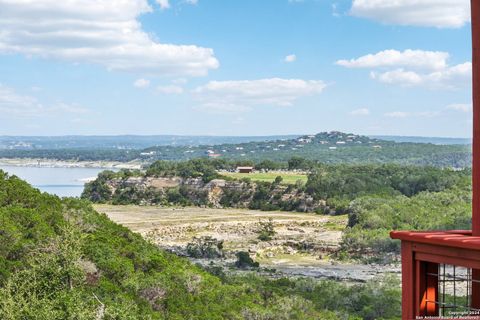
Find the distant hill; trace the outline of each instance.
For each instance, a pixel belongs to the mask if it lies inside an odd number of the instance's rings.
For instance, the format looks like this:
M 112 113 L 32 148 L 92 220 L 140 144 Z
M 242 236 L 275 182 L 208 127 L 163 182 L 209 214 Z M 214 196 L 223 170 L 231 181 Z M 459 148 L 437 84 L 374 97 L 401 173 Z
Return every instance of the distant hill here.
M 431 137 L 409 136 L 369 136 L 372 138 L 390 141 L 398 142 L 421 143 L 429 143 L 437 145 L 468 145 L 472 143 L 472 140 L 469 138 L 460 138 L 438 137 Z
M 72 135 L 70 136 L 0 136 L 0 149 L 21 150 L 74 149 L 92 149 L 139 150 L 155 146 L 192 146 L 207 145 L 236 144 L 252 142 L 291 140 L 302 137 L 308 139 L 308 136 L 296 135 L 247 136 L 193 136 L 171 135 L 122 135 L 100 136 L 88 136 Z M 430 143 L 438 145 L 464 145 L 471 144 L 471 139 L 465 138 L 431 137 L 407 136 L 397 136 L 380 135 L 368 137 L 374 140 L 381 140 L 397 142 L 422 143 Z M 321 138 L 329 140 L 328 136 Z
M 113 136 L 0 136 L 0 149 L 21 150 L 87 149 L 114 149 L 119 150 L 142 149 L 153 146 L 188 146 L 229 143 L 241 143 L 253 141 L 264 141 L 280 139 L 292 139 L 299 135 L 265 136 L 191 136 L 169 135 L 115 135 Z
M 196 144 L 189 144 L 183 139 L 183 143 L 156 145 L 140 149 L 82 148 L 20 149 L 8 149 L 0 150 L 0 158 L 43 158 L 64 160 L 107 161 L 126 161 L 139 160 L 146 163 L 150 163 L 159 160 L 186 160 L 196 158 L 205 158 L 259 162 L 264 160 L 287 161 L 293 157 L 299 157 L 323 163 L 389 163 L 423 165 L 460 168 L 467 167 L 471 165 L 471 146 L 463 144 L 439 144 L 429 143 L 399 142 L 337 131 L 323 132 L 313 135 L 277 137 L 260 137 L 255 141 L 242 141 L 236 137 L 227 142 L 219 143 L 216 140 L 206 144 L 199 138 L 195 140 Z
M 168 160 L 188 159 L 204 157 L 234 160 L 250 160 L 258 162 L 263 160 L 286 161 L 293 157 L 300 157 L 324 163 L 392 163 L 436 166 L 461 168 L 470 166 L 471 160 L 471 153 L 470 146 L 464 145 L 437 145 L 429 143 L 412 143 L 389 141 L 355 134 L 336 131 L 322 132 L 315 135 L 306 135 L 291 139 L 279 139 L 270 141 L 242 143 L 236 144 L 206 145 L 191 147 L 154 147 L 145 149 L 141 153 L 142 158 L 152 161 L 161 159 Z

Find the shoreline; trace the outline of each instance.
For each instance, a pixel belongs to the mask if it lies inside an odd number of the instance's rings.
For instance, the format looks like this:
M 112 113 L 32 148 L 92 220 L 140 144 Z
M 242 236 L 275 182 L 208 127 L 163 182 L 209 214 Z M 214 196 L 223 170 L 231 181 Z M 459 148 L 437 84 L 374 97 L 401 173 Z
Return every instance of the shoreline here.
M 137 161 L 128 162 L 106 161 L 87 161 L 59 160 L 51 159 L 29 158 L 0 158 L 0 166 L 25 167 L 52 168 L 79 168 L 102 169 L 141 169 L 144 163 Z

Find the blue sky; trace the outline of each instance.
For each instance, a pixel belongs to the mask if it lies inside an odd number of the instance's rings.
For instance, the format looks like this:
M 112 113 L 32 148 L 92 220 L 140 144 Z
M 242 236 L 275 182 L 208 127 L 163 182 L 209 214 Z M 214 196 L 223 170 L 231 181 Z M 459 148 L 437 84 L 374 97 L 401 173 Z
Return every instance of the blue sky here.
M 83 1 L 27 0 L 0 0 L 0 135 L 130 134 L 233 135 L 264 135 L 313 133 L 332 130 L 371 134 L 471 137 L 471 38 L 468 0 L 348 0 L 338 1 L 316 0 L 154 0 Z

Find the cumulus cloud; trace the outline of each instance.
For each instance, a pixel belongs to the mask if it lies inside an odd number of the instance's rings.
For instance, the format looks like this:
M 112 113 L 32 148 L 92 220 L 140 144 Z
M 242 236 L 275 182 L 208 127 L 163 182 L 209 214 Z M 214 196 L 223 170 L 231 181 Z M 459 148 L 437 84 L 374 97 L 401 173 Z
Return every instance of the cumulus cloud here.
M 80 63 L 89 63 L 103 66 L 110 70 L 126 71 L 145 74 L 202 76 L 207 74 L 209 70 L 217 68 L 219 64 L 212 49 L 191 45 L 179 45 L 159 43 L 150 35 L 143 31 L 140 23 L 137 19 L 140 15 L 152 12 L 147 0 L 124 0 L 118 1 L 96 0 L 87 1 L 75 0 L 66 1 L 48 0 L 0 0 L 0 53 L 20 54 Z
M 20 94 L 17 91 L 10 87 L 0 84 L 0 120 L 4 117 L 30 118 L 32 117 L 49 116 L 61 113 L 75 114 L 79 115 L 89 113 L 90 110 L 76 105 L 59 102 L 49 105 L 45 105 L 32 96 Z
M 325 89 L 326 85 L 323 81 L 317 80 L 286 79 L 276 78 L 271 78 L 269 79 L 234 81 L 212 81 L 203 86 L 197 87 L 194 91 L 195 96 L 201 103 L 201 107 L 205 110 L 211 110 L 231 112 L 240 112 L 249 110 L 255 106 L 267 105 L 274 106 L 291 106 L 300 98 L 307 96 L 319 94 Z
M 338 60 L 335 64 L 349 68 L 363 68 L 378 69 L 370 72 L 370 77 L 375 80 L 384 83 L 411 87 L 412 86 L 423 86 L 431 88 L 454 88 L 469 84 L 471 79 L 472 66 L 471 62 L 467 62 L 452 66 L 448 64 L 449 53 L 443 52 L 416 50 L 409 49 L 404 51 L 390 50 L 386 50 L 373 54 L 365 55 L 355 59 L 345 60 Z
M 419 69 L 439 70 L 444 69 L 447 65 L 447 61 L 449 57 L 449 53 L 445 52 L 428 51 L 408 49 L 404 51 L 392 50 L 386 50 L 373 54 L 369 54 L 355 59 L 345 60 L 338 60 L 335 64 L 350 68 L 367 68 L 390 67 L 394 66 L 397 67 L 409 67 Z
M 361 109 L 357 109 L 350 112 L 349 114 L 353 116 L 366 116 L 370 114 L 370 110 L 367 108 L 359 108 Z
M 175 85 L 169 85 L 165 86 L 158 86 L 156 89 L 157 92 L 164 94 L 181 94 L 185 91 L 184 90 L 182 87 Z
M 423 80 L 421 76 L 415 72 L 411 71 L 406 71 L 403 69 L 398 69 L 396 70 L 390 71 L 382 73 L 372 72 L 370 73 L 370 77 L 383 83 L 392 84 L 399 84 L 411 86 L 420 84 Z
M 350 12 L 351 15 L 377 21 L 381 23 L 393 25 L 430 27 L 445 28 L 458 28 L 463 26 L 470 21 L 470 0 L 353 0 L 352 6 Z
M 455 88 L 469 84 L 471 80 L 472 69 L 472 65 L 469 61 L 465 63 L 457 65 L 452 67 L 448 67 L 444 69 L 430 73 L 421 73 L 400 69 L 384 72 L 371 72 L 371 78 L 383 83 L 390 84 L 395 84 L 408 87 L 415 86 L 425 86 L 431 88 Z
M 284 60 L 285 62 L 290 63 L 296 61 L 297 58 L 295 54 L 289 54 L 291 55 L 287 55 Z
M 133 85 L 137 88 L 145 88 L 149 87 L 150 83 L 150 81 L 146 79 L 140 78 L 135 81 Z

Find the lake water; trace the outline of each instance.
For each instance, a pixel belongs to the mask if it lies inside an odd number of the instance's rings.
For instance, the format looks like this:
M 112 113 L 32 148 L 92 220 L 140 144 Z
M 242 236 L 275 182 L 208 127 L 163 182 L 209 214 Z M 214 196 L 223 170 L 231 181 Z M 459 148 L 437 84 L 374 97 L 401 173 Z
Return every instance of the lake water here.
M 5 171 L 12 175 L 16 175 L 42 191 L 57 195 L 61 197 L 79 197 L 83 190 L 85 179 L 96 177 L 98 173 L 106 169 L 94 168 L 57 168 L 35 167 L 2 166 L 0 165 L 0 170 Z

